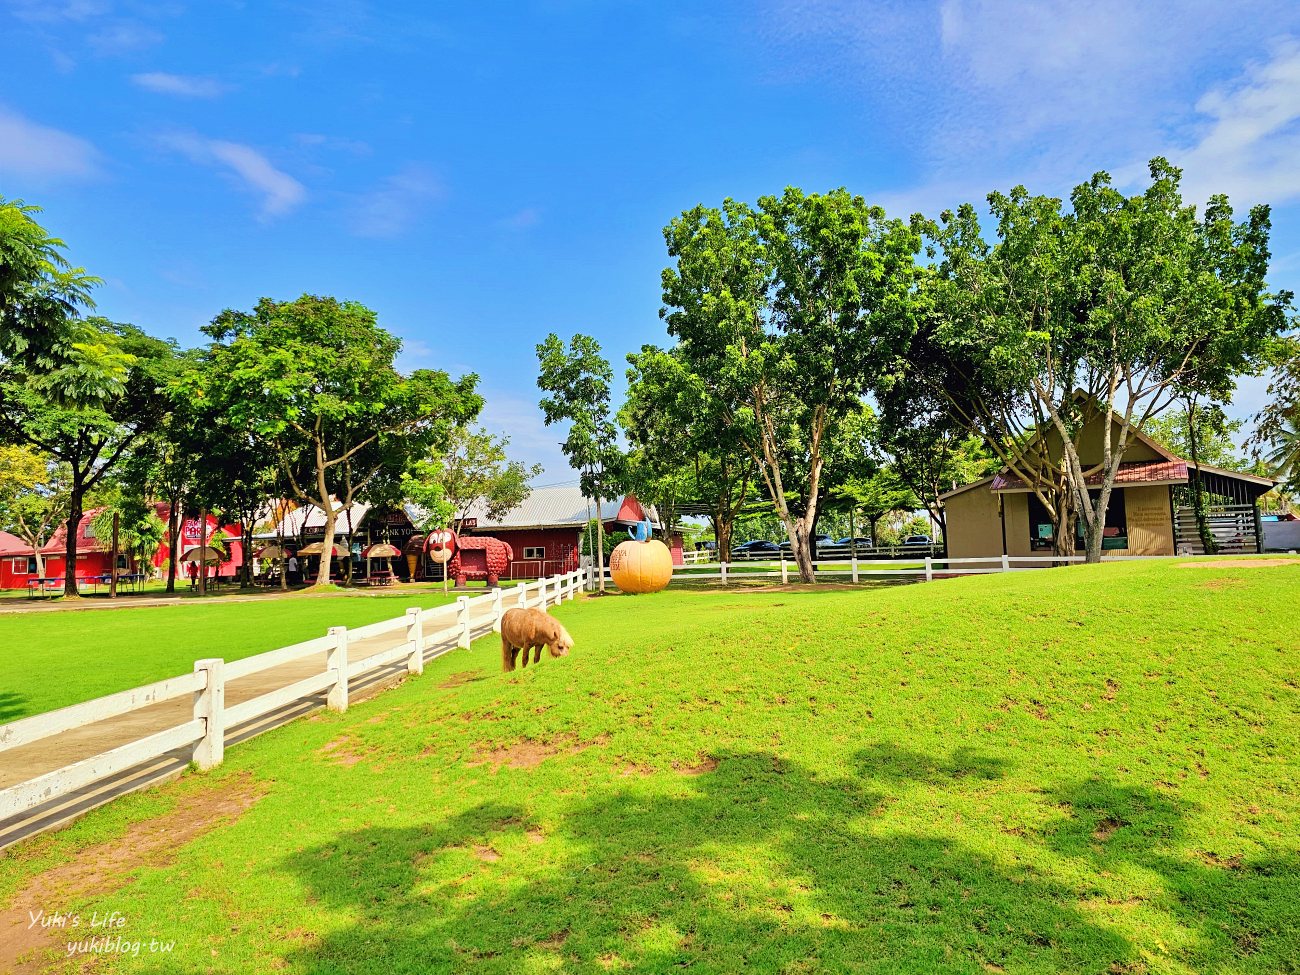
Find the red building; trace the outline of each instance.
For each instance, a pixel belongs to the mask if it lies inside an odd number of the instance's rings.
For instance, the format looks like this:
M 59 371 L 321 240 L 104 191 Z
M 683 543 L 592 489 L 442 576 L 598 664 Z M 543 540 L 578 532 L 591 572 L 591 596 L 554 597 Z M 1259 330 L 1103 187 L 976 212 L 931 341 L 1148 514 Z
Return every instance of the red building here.
M 85 513 L 78 527 L 76 542 L 75 574 L 78 580 L 108 575 L 111 561 L 111 539 L 96 537 L 92 522 L 99 509 Z M 35 552 L 31 546 L 11 534 L 0 532 L 0 589 L 26 589 L 30 579 L 38 577 Z M 242 563 L 242 549 L 237 529 L 222 528 L 216 519 L 209 515 L 207 537 L 211 539 L 216 532 L 224 532 L 229 559 L 211 573 L 224 578 L 233 577 Z M 40 551 L 45 561 L 44 578 L 65 578 L 65 555 L 66 524 L 59 527 Z M 181 536 L 181 551 L 199 544 L 199 522 L 196 517 L 183 522 Z M 117 568 L 122 572 L 148 571 L 148 567 L 137 566 L 134 559 L 125 554 L 119 554 Z M 154 568 L 165 566 L 170 553 L 165 539 L 151 563 Z M 164 503 L 155 506 L 159 517 L 166 523 L 169 509 Z M 185 574 L 181 570 L 177 577 L 183 579 Z
M 474 527 L 465 527 L 464 534 L 494 536 L 511 545 L 514 555 L 508 578 L 529 579 L 569 572 L 579 568 L 582 534 L 590 519 L 596 516 L 595 504 L 585 500 L 577 484 L 534 488 L 521 506 L 498 519 L 489 518 L 485 511 L 472 509 L 468 513 Z M 620 499 L 603 501 L 600 510 L 605 532 L 625 532 L 638 523 L 647 520 L 656 521 L 653 511 L 649 512 L 631 494 Z M 674 564 L 682 564 L 682 545 L 680 536 L 675 536 L 671 547 Z
M 206 534 L 200 532 L 200 519 L 196 517 L 186 518 L 181 525 L 179 540 L 180 553 L 182 557 L 187 549 L 199 547 L 201 538 L 212 540 L 219 532 L 222 536 L 229 559 L 210 569 L 209 578 L 214 575 L 224 579 L 235 577 L 243 563 L 243 549 L 238 526 L 222 526 L 214 516 L 208 514 Z M 169 539 L 164 538 L 151 564 L 165 575 L 165 568 L 170 557 Z M 166 524 L 171 510 L 165 503 L 158 503 L 155 507 L 159 518 Z M 182 564 L 177 571 L 177 580 L 186 578 Z

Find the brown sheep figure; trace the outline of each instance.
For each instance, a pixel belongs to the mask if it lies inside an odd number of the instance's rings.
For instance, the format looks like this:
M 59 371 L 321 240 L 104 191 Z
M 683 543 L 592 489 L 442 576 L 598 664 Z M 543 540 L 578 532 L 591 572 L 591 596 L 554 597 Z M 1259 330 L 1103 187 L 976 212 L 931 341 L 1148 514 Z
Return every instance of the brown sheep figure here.
M 533 663 L 539 663 L 543 644 L 547 647 L 551 656 L 559 658 L 567 655 L 574 642 L 567 631 L 559 622 L 542 610 L 530 608 L 514 608 L 504 612 L 501 622 L 503 672 L 514 671 L 519 650 L 523 651 L 520 667 L 527 667 L 529 651 L 533 651 Z

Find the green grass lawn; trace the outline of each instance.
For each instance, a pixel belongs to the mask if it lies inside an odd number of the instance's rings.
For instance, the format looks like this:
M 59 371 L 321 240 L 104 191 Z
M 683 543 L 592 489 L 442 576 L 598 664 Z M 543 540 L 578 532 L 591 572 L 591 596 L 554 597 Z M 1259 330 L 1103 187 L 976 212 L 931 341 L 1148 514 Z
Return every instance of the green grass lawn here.
M 51 887 L 46 910 L 122 911 L 125 937 L 176 941 L 172 954 L 100 959 L 96 971 L 259 973 L 804 973 L 1275 973 L 1297 970 L 1300 942 L 1300 567 L 1189 569 L 1164 562 L 1108 564 L 850 591 L 681 592 L 575 601 L 556 611 L 577 641 L 571 656 L 502 676 L 493 639 L 439 659 L 424 676 L 349 710 L 298 722 L 230 751 L 223 767 L 119 802 L 0 858 L 0 900 L 77 854 L 108 864 L 92 892 Z M 152 818 L 250 793 L 261 797 L 245 811 L 161 855 L 131 859 Z
M 292 595 L 260 598 L 250 602 L 186 599 L 173 605 L 74 610 L 62 606 L 58 612 L 0 613 L 0 723 L 192 671 L 194 660 L 213 656 L 234 660 L 324 635 L 330 626 L 359 626 L 400 616 L 411 606 L 432 607 L 456 600 L 454 595 L 444 597 L 441 588 L 404 587 L 402 592 L 339 593 L 333 596 Z

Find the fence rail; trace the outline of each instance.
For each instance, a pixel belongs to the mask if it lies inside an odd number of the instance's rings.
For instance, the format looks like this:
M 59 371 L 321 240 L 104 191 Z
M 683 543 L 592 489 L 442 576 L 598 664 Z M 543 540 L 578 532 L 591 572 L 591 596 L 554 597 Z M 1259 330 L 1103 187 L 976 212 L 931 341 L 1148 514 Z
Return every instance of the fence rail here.
M 0 726 L 0 753 L 35 743 L 175 699 L 192 696 L 188 719 L 0 790 L 0 824 L 128 771 L 186 749 L 198 767 L 207 769 L 223 761 L 226 732 L 327 692 L 326 706 L 340 712 L 348 708 L 348 684 L 405 662 L 408 674 L 421 674 L 425 662 L 458 648 L 468 648 L 473 639 L 493 630 L 506 610 L 517 607 L 547 607 L 575 597 L 578 590 L 589 585 L 594 575 L 585 568 L 514 587 L 508 594 L 499 589 L 478 597 L 459 597 L 456 603 L 430 609 L 411 608 L 403 616 L 356 628 L 333 627 L 325 636 L 228 663 L 218 658 L 196 661 L 194 672 L 23 719 Z M 226 684 L 282 666 L 323 655 L 324 669 L 229 707 L 225 703 Z M 348 658 L 348 647 L 364 640 L 376 640 L 391 635 L 395 642 L 352 662 Z

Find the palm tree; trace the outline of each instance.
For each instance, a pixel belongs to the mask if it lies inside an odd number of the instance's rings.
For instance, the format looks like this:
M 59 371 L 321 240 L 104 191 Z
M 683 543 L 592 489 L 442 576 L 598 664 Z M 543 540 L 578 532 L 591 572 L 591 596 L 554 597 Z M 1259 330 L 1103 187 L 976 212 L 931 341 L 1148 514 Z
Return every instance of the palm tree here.
M 1274 439 L 1277 448 L 1265 458 L 1274 478 L 1285 481 L 1300 481 L 1300 417 L 1292 416 L 1279 429 Z

